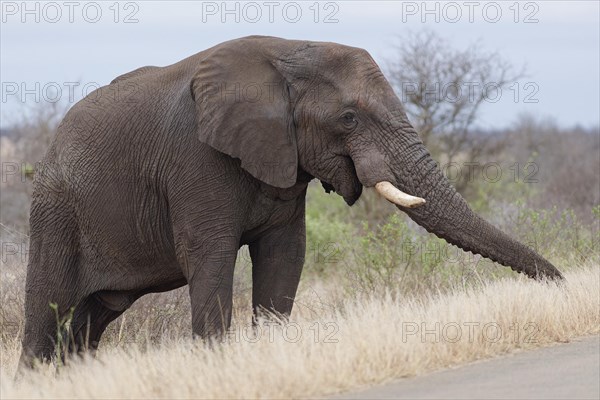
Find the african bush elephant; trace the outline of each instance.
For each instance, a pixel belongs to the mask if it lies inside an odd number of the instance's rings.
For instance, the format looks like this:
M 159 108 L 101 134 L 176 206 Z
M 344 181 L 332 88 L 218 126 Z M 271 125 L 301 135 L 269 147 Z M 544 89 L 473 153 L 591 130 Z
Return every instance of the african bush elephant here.
M 223 43 L 166 67 L 144 67 L 119 77 L 73 106 L 58 128 L 57 135 L 36 173 L 31 214 L 31 249 L 26 286 L 26 318 L 22 362 L 51 357 L 57 320 L 48 303 L 56 303 L 60 314 L 75 306 L 71 327 L 78 347 L 86 340 L 94 348 L 106 326 L 142 295 L 190 285 L 193 333 L 203 338 L 222 333 L 231 324 L 233 266 L 240 246 L 248 244 L 253 266 L 253 306 L 255 311 L 263 308 L 289 316 L 302 270 L 305 250 L 305 197 L 308 183 L 315 178 L 343 197 L 348 206 L 358 201 L 363 187 L 373 187 L 423 227 L 466 251 L 477 253 L 535 278 L 562 278 L 560 272 L 544 258 L 479 218 L 446 180 L 406 117 L 402 104 L 367 51 L 337 44 L 252 36 Z

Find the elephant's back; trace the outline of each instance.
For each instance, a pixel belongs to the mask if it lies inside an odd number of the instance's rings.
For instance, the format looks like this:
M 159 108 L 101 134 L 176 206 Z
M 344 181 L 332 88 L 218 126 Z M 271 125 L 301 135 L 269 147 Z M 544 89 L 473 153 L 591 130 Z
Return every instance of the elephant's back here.
M 135 78 L 152 74 L 154 72 L 159 72 L 161 68 L 156 66 L 144 66 L 146 67 L 141 67 L 127 73 L 121 75 L 112 80 L 110 84 L 114 84 L 126 81 Z
M 169 67 L 143 67 L 114 79 L 111 84 L 104 86 L 89 94 L 70 109 L 59 126 L 55 140 L 56 162 L 64 164 L 74 164 L 86 168 L 86 165 L 97 163 L 96 167 L 102 169 L 119 164 L 123 167 L 128 167 L 124 162 L 144 161 L 140 157 L 149 158 L 151 154 L 168 145 L 167 125 L 171 123 L 172 115 L 182 116 L 177 111 L 180 107 L 180 97 L 188 91 L 186 71 L 176 71 Z

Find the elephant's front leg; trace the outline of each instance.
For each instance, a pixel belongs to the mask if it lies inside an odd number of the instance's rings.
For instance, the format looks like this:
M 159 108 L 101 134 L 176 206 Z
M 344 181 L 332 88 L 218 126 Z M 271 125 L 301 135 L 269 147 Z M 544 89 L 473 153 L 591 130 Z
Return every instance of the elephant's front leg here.
M 289 318 L 292 309 L 304 262 L 306 242 L 305 232 L 304 211 L 294 221 L 287 225 L 271 229 L 268 233 L 249 245 L 252 262 L 253 293 L 252 297 L 254 314 L 258 316 L 263 309 Z
M 192 326 L 194 335 L 203 338 L 222 336 L 229 328 L 231 324 L 233 276 L 239 240 L 235 238 L 214 238 L 205 242 L 197 249 L 190 250 L 187 255 L 189 293 L 190 293 L 192 313 Z

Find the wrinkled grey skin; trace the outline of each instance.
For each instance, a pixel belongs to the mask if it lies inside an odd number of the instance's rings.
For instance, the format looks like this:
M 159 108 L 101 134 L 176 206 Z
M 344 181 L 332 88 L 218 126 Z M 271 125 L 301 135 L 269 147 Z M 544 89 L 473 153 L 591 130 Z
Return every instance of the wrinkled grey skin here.
M 249 37 L 226 42 L 167 67 L 144 67 L 120 77 L 75 105 L 64 118 L 52 145 L 36 173 L 31 218 L 31 251 L 26 284 L 26 320 L 22 360 L 27 366 L 35 358 L 50 358 L 57 324 L 48 303 L 57 303 L 62 314 L 75 307 L 72 329 L 79 350 L 87 343 L 94 349 L 107 325 L 142 295 L 189 285 L 194 333 L 202 338 L 221 333 L 230 325 L 232 302 L 232 279 L 237 250 L 244 244 L 249 245 L 253 267 L 253 307 L 290 315 L 303 264 L 305 249 L 305 196 L 308 182 L 315 177 L 352 205 L 365 188 L 387 180 L 405 192 L 426 199 L 427 205 L 414 209 L 401 209 L 421 226 L 465 250 L 475 252 L 534 278 L 561 278 L 560 272 L 542 257 L 479 218 L 443 176 L 407 119 L 401 104 L 375 62 L 365 50 L 329 43 L 294 41 L 268 37 Z

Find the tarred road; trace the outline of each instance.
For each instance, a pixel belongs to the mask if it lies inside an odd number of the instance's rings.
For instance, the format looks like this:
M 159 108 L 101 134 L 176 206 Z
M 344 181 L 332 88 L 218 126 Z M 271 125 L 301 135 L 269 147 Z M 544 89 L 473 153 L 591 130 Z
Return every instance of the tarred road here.
M 335 399 L 600 399 L 600 337 L 594 336 L 563 344 L 476 363 L 454 369 L 441 371 L 410 379 L 403 379 L 393 383 L 353 393 L 344 393 Z

